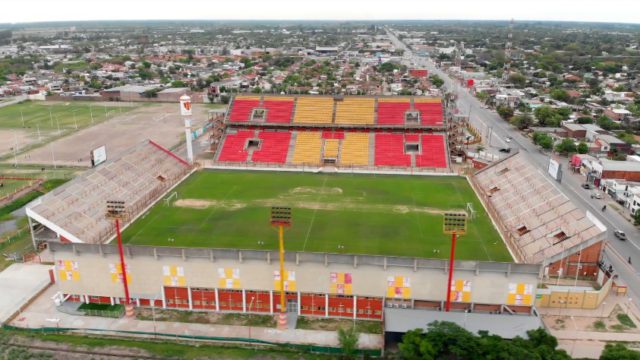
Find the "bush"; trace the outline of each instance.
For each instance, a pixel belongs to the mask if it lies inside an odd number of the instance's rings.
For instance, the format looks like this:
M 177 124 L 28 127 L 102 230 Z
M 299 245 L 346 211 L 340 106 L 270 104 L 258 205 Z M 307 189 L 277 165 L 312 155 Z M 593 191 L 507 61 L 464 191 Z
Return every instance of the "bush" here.
M 594 329 L 599 330 L 605 330 L 606 328 L 606 326 L 604 322 L 600 320 L 596 321 L 593 324 Z
M 636 328 L 636 326 L 632 319 L 626 314 L 622 313 L 621 313 L 617 315 L 617 317 L 618 321 L 623 325 L 632 328 Z

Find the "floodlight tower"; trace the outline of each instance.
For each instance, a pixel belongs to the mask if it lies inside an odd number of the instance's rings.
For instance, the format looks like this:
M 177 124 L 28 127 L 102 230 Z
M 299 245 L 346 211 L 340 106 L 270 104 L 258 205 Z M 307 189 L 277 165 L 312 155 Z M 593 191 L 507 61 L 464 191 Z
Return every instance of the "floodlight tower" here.
M 284 246 L 284 228 L 291 226 L 291 207 L 281 207 L 275 206 L 271 208 L 271 219 L 270 221 L 271 225 L 278 228 L 279 238 L 279 250 L 280 272 L 280 310 L 278 322 L 278 329 L 287 329 L 287 316 L 285 287 Z
M 443 232 L 446 234 L 451 234 L 452 238 L 451 249 L 449 264 L 448 284 L 446 290 L 446 296 L 445 311 L 450 312 L 451 292 L 451 286 L 453 277 L 455 254 L 455 250 L 457 235 L 462 235 L 466 233 L 467 223 L 467 214 L 464 212 L 448 212 L 444 214 Z
M 514 19 L 512 18 L 509 24 L 509 30 L 507 42 L 505 44 L 505 48 L 504 52 L 505 56 L 505 61 L 503 69 L 503 80 L 508 80 L 510 71 L 512 56 L 512 47 L 513 31 Z
M 120 221 L 127 218 L 128 213 L 125 205 L 125 201 L 117 200 L 107 200 L 106 209 L 106 218 L 114 220 L 116 229 L 121 271 L 122 271 L 122 280 L 125 297 L 125 312 L 128 317 L 132 317 L 134 314 L 133 304 L 131 302 L 128 285 L 127 271 L 124 256 L 121 233 L 120 226 Z
M 187 149 L 187 158 L 189 163 L 193 165 L 193 159 L 192 136 L 191 126 L 192 106 L 191 99 L 187 94 L 180 96 L 180 108 L 181 114 L 184 120 L 185 128 L 185 138 Z

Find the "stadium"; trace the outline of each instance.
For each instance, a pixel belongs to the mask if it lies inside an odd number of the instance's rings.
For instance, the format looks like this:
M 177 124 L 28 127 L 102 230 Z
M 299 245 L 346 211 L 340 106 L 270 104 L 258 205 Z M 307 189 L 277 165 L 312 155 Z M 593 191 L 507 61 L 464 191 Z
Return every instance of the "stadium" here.
M 450 127 L 445 102 L 438 98 L 416 97 L 239 96 L 233 99 L 224 118 L 211 121 L 211 156 L 192 164 L 149 139 L 120 156 L 88 171 L 29 205 L 27 211 L 35 245 L 49 247 L 56 264 L 55 278 L 61 302 L 118 304 L 126 301 L 122 283 L 127 283 L 134 305 L 193 310 L 274 314 L 280 312 L 281 273 L 278 264 L 278 234 L 269 222 L 271 207 L 291 207 L 291 227 L 284 232 L 286 311 L 299 316 L 336 317 L 387 321 L 389 333 L 407 332 L 411 323 L 397 320 L 403 318 L 428 322 L 440 315 L 448 295 L 454 312 L 511 316 L 509 338 L 541 325 L 534 308 L 538 281 L 547 269 L 595 269 L 603 235 L 603 230 L 562 202 L 555 208 L 545 202 L 557 196 L 532 177 L 525 190 L 510 175 L 531 170 L 516 155 L 480 171 L 475 178 L 455 174 L 449 159 Z M 451 236 L 443 233 L 443 214 L 455 212 L 467 215 L 467 231 L 458 241 L 452 286 L 447 288 Z M 118 256 L 113 220 L 106 218 L 107 201 L 124 202 L 127 216 L 122 217 L 126 282 Z M 565 260 L 582 250 L 578 265 Z M 535 209 L 532 215 L 525 215 L 526 208 Z

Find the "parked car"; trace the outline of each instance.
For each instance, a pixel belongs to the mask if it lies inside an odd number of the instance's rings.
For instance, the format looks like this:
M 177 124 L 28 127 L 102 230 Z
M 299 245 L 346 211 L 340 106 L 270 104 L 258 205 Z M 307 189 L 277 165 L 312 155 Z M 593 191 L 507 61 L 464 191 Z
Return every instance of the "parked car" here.
M 591 198 L 594 199 L 601 199 L 603 198 L 602 193 L 597 192 L 593 192 L 591 195 Z
M 588 189 L 587 190 L 593 189 L 593 185 L 589 183 L 584 183 L 580 186 L 584 189 Z
M 498 151 L 504 153 L 509 153 L 511 152 L 511 148 L 502 148 Z
M 627 238 L 625 233 L 621 230 L 615 230 L 614 233 L 615 237 L 622 241 L 625 241 Z

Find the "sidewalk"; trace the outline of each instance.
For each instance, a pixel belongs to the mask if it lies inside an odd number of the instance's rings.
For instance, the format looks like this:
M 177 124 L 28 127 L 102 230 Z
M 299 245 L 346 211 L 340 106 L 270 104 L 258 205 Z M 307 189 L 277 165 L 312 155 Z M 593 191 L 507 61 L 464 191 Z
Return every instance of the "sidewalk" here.
M 26 328 L 52 327 L 86 329 L 99 329 L 115 331 L 135 331 L 176 335 L 240 338 L 247 338 L 279 343 L 289 343 L 315 345 L 330 347 L 339 347 L 337 332 L 333 331 L 300 330 L 296 329 L 280 330 L 273 328 L 219 325 L 171 322 L 159 321 L 155 322 L 123 318 L 119 319 L 85 316 L 75 316 L 57 311 L 51 297 L 56 293 L 56 287 L 51 287 L 39 297 L 26 309 L 12 321 L 10 325 Z M 381 349 L 383 344 L 383 336 L 374 334 L 360 334 L 359 338 L 358 347 L 362 349 Z

